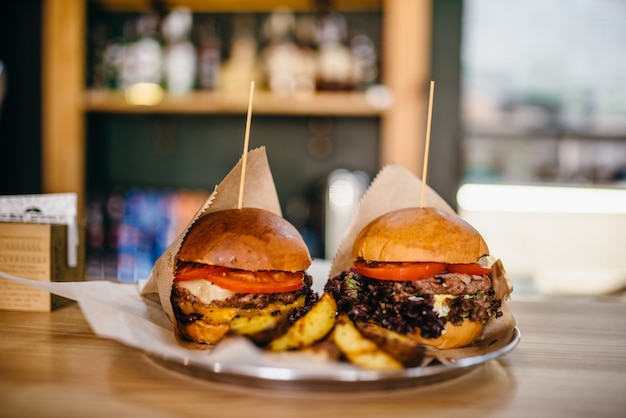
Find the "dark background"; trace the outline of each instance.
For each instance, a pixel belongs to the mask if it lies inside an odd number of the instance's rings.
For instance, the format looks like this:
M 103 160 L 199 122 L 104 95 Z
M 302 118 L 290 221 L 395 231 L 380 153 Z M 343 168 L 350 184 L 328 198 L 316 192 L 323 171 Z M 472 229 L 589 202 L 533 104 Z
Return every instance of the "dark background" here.
M 7 0 L 0 2 L 0 61 L 3 61 L 6 80 L 6 93 L 0 112 L 0 194 L 42 193 L 41 143 L 41 0 Z

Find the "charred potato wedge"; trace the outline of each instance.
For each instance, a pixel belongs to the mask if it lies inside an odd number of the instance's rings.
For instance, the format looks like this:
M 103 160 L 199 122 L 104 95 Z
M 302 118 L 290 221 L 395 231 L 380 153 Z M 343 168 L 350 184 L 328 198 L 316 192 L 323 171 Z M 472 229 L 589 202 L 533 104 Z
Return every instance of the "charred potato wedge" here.
M 421 365 L 424 357 L 425 350 L 424 346 L 409 337 L 402 335 L 371 322 L 357 322 L 355 325 L 359 332 L 365 337 L 371 340 L 380 348 L 385 351 L 398 360 L 406 367 L 415 367 Z
M 248 317 L 236 317 L 231 322 L 229 332 L 245 336 L 258 345 L 264 345 L 285 332 L 286 328 L 289 326 L 288 319 L 290 311 L 286 311 L 274 316 L 270 314 L 266 314 Z
M 363 336 L 349 318 L 344 314 L 340 314 L 337 319 L 333 333 L 333 338 L 335 343 L 339 349 L 350 362 L 355 365 L 366 369 L 382 371 L 392 371 L 404 369 L 402 363 L 383 350 L 373 341 Z
M 305 305 L 306 297 L 302 296 L 288 306 L 281 303 L 274 303 L 261 310 L 254 309 L 240 310 L 236 316 L 229 322 L 229 331 L 237 334 L 246 336 L 256 343 L 262 345 L 266 344 L 278 336 L 284 333 L 288 326 L 288 316 L 296 309 L 302 308 Z
M 269 343 L 268 348 L 272 351 L 281 351 L 302 349 L 310 346 L 325 337 L 332 329 L 335 323 L 336 311 L 336 303 L 333 297 L 329 293 L 324 293 L 313 307 L 304 316 L 299 319 L 282 335 Z
M 341 361 L 344 356 L 334 342 L 332 336 L 332 331 L 326 337 L 310 346 L 301 350 L 301 352 L 317 356 L 317 357 L 325 359 L 329 361 Z

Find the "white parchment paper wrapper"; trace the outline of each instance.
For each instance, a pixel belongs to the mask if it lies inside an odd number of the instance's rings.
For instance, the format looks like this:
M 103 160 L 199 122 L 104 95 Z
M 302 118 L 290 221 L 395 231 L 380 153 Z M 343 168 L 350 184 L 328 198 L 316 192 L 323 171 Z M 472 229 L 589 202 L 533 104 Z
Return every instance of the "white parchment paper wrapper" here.
M 147 283 L 128 284 L 105 281 L 65 282 L 39 282 L 0 272 L 0 277 L 50 292 L 76 301 L 94 333 L 100 337 L 115 340 L 123 344 L 150 354 L 159 358 L 182 364 L 192 361 L 195 365 L 206 366 L 209 371 L 217 362 L 227 367 L 271 367 L 290 368 L 321 376 L 333 375 L 339 370 L 354 370 L 354 367 L 346 363 L 341 364 L 330 362 L 316 356 L 290 353 L 273 355 L 262 351 L 243 338 L 235 338 L 223 341 L 214 350 L 195 350 L 182 347 L 176 340 L 171 322 L 159 302 L 141 295 L 142 288 Z M 324 282 L 325 278 L 318 277 L 317 282 Z M 320 267 L 317 271 L 324 271 L 324 266 Z
M 362 199 L 350 225 L 345 232 L 331 265 L 330 274 L 333 277 L 348 269 L 354 261 L 351 254 L 353 242 L 360 231 L 373 219 L 390 211 L 403 208 L 420 206 L 422 186 L 422 181 L 403 167 L 396 164 L 389 164 L 382 169 L 374 179 Z M 424 206 L 434 207 L 447 212 L 455 213 L 445 200 L 427 185 L 424 194 Z

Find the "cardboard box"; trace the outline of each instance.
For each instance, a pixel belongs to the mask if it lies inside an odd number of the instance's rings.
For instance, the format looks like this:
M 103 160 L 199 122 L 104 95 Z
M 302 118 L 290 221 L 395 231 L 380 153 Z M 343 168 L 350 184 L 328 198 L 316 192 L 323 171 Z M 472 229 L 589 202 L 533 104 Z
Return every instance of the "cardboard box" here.
M 77 252 L 77 263 L 75 267 L 68 266 L 68 241 L 67 226 L 58 224 L 14 223 L 6 222 L 0 222 L 0 270 L 13 275 L 37 281 L 53 282 L 64 281 L 83 281 L 85 276 L 84 247 L 84 228 L 79 227 L 79 244 Z M 48 312 L 68 302 L 68 300 L 48 292 L 0 278 L 0 310 L 7 310 Z

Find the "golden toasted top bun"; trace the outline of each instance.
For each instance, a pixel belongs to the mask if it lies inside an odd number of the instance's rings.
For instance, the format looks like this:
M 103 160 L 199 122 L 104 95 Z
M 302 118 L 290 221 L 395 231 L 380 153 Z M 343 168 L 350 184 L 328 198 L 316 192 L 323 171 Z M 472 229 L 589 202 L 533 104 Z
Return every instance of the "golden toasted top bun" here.
M 440 349 L 447 349 L 464 347 L 472 344 L 481 334 L 483 330 L 483 326 L 480 322 L 470 321 L 469 319 L 465 319 L 461 325 L 455 325 L 450 322 L 446 323 L 445 329 L 441 336 L 433 339 L 428 339 L 421 337 L 419 328 L 413 333 L 408 336 L 422 344 L 428 345 Z
M 256 208 L 243 208 L 212 212 L 200 218 L 189 230 L 183 241 L 177 257 L 181 261 L 201 263 L 251 271 L 276 270 L 293 272 L 306 270 L 311 265 L 311 258 L 304 240 L 295 227 L 282 217 L 265 210 Z
M 451 264 L 476 262 L 480 257 L 489 254 L 489 250 L 481 235 L 470 225 L 456 214 L 445 212 L 432 207 L 423 208 L 416 207 L 396 210 L 385 214 L 373 220 L 361 230 L 353 245 L 353 257 L 372 261 L 391 262 L 443 262 Z

